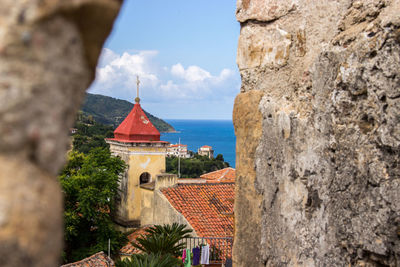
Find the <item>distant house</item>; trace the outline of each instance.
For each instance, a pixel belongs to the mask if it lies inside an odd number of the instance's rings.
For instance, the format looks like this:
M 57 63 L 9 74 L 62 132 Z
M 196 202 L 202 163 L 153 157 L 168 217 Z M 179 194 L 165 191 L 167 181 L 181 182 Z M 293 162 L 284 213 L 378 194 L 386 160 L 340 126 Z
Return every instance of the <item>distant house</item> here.
M 114 261 L 110 258 L 103 252 L 99 252 L 95 254 L 80 261 L 60 266 L 62 267 L 115 267 Z
M 236 174 L 236 172 L 234 168 L 229 167 L 223 169 L 208 173 L 201 175 L 200 178 L 205 179 L 207 183 L 224 182 L 235 182 Z
M 175 156 L 176 157 L 186 158 L 190 158 L 190 155 L 187 148 L 187 145 L 181 144 L 170 144 L 168 148 L 167 146 L 167 157 Z
M 198 150 L 198 154 L 204 156 L 208 156 L 209 158 L 213 158 L 214 156 L 214 151 L 211 146 L 205 145 L 201 147 Z

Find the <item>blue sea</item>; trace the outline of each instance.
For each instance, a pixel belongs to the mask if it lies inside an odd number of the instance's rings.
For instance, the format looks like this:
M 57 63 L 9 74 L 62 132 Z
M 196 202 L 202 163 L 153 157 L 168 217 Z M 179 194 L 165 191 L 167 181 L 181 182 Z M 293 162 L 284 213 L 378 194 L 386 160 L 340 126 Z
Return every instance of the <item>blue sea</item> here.
M 161 133 L 161 140 L 169 142 L 173 144 L 178 143 L 180 137 L 181 144 L 188 145 L 188 150 L 196 152 L 198 148 L 204 145 L 212 146 L 214 151 L 214 156 L 221 154 L 223 155 L 225 161 L 229 163 L 233 167 L 235 167 L 235 149 L 236 137 L 235 137 L 233 124 L 231 120 L 165 120 L 174 127 L 177 132 L 175 133 Z

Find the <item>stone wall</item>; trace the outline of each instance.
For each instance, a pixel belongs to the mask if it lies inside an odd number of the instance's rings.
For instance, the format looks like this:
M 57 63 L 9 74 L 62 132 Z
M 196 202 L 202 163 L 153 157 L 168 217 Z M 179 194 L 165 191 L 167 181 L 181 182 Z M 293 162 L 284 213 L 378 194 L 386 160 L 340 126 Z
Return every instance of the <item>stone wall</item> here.
M 148 189 L 142 188 L 140 189 L 141 193 L 141 201 L 140 206 L 141 204 L 140 224 L 141 226 L 154 224 L 153 223 L 154 205 L 154 189 Z
M 164 188 L 170 187 L 176 185 L 178 181 L 178 178 L 176 174 L 163 173 L 158 175 L 157 174 L 155 181 L 155 190 L 158 190 Z
M 237 0 L 237 15 L 241 28 L 237 56 L 237 62 L 242 78 L 241 92 L 235 102 L 234 121 L 237 138 L 237 184 L 236 188 L 234 262 L 238 266 L 399 266 L 400 262 L 400 87 L 400 0 L 318 0 Z
M 69 144 L 68 129 L 73 125 L 76 112 L 80 105 L 86 89 L 94 78 L 95 68 L 103 43 L 111 30 L 113 22 L 119 10 L 122 1 L 116 0 L 2 0 L 0 7 L 0 261 L 2 266 L 59 266 L 62 244 L 63 231 L 62 222 L 62 196 L 56 176 L 65 161 L 65 155 Z

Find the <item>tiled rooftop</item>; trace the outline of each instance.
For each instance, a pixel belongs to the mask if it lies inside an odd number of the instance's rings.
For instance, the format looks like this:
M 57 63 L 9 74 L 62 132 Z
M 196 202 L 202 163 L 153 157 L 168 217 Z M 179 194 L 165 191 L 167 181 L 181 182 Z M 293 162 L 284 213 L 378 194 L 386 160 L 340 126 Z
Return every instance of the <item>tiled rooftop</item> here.
M 123 255 L 128 255 L 137 254 L 141 252 L 141 251 L 134 247 L 131 243 L 131 242 L 135 242 L 137 238 L 141 236 L 146 234 L 145 229 L 146 231 L 147 227 L 143 228 L 141 228 L 136 230 L 131 234 L 128 237 L 129 242 L 125 246 L 120 249 L 120 254 Z
M 202 175 L 199 177 L 207 180 L 207 182 L 235 182 L 236 174 L 236 172 L 234 168 L 229 167 L 223 169 L 208 173 Z
M 60 266 L 62 267 L 114 267 L 115 265 L 112 259 L 111 259 L 103 252 L 99 252 L 91 256 L 80 261 Z
M 206 183 L 204 184 L 180 184 L 174 187 L 166 188 L 161 190 L 173 207 L 184 216 L 195 230 L 198 236 L 203 237 L 233 237 L 233 225 L 234 221 L 233 217 L 234 183 Z
M 178 145 L 180 144 L 170 144 L 169 148 L 170 147 L 187 147 L 187 145 L 182 144 Z

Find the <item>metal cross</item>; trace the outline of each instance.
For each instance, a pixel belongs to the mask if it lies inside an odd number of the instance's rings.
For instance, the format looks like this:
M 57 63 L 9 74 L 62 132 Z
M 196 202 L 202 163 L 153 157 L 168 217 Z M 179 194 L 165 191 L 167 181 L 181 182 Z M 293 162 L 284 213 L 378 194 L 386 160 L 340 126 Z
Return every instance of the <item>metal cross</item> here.
M 135 98 L 135 102 L 138 103 L 140 102 L 139 93 L 139 86 L 140 82 L 138 74 L 137 76 L 137 97 Z
M 137 97 L 139 97 L 139 88 L 140 82 L 139 77 L 137 74 Z

